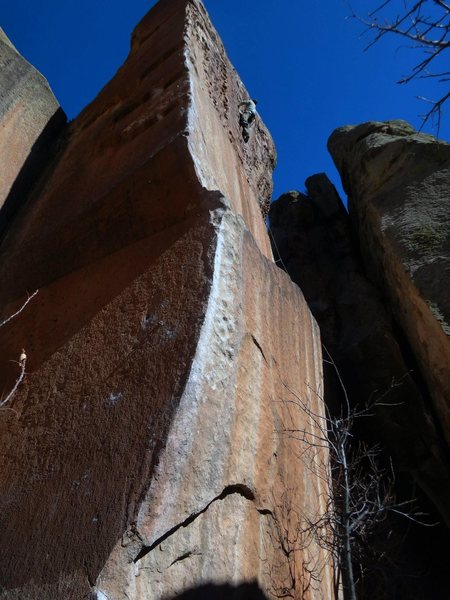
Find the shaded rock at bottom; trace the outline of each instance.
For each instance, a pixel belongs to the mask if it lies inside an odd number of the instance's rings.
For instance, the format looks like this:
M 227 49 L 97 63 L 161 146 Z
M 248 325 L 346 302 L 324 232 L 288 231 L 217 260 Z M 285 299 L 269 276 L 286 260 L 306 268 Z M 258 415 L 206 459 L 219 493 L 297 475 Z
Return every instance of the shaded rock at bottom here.
M 272 204 L 269 217 L 275 257 L 302 289 L 310 307 L 319 324 L 325 351 L 325 399 L 333 412 L 339 412 L 345 401 L 344 392 L 333 365 L 326 362 L 328 352 L 336 366 L 351 404 L 362 408 L 368 403 L 377 401 L 382 405 L 375 408 L 373 417 L 358 421 L 358 434 L 371 444 L 382 443 L 385 455 L 393 458 L 400 498 L 407 499 L 419 495 L 422 499 L 422 509 L 429 506 L 439 514 L 435 519 L 449 519 L 450 493 L 450 477 L 445 442 L 430 403 L 430 398 L 416 362 L 379 289 L 367 279 L 349 217 L 334 187 L 322 173 L 306 180 L 306 193 L 288 192 Z M 444 527 L 435 529 L 423 528 L 393 519 L 390 523 L 391 549 L 383 534 L 381 544 L 391 563 L 382 576 L 367 579 L 366 592 L 373 598 L 410 597 L 426 599 L 432 587 L 436 590 L 442 589 L 442 580 L 426 572 L 439 573 L 440 558 L 424 553 L 424 545 L 430 544 L 443 548 L 448 537 Z M 420 579 L 411 583 L 420 570 Z

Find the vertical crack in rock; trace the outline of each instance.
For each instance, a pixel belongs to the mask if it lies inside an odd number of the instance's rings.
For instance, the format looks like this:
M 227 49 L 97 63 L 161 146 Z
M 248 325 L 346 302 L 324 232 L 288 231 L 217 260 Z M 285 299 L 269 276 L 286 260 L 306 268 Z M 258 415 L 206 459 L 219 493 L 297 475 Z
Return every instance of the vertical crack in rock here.
M 95 585 L 95 580 L 92 576 L 89 569 L 89 566 L 86 560 L 84 560 L 84 568 L 85 566 L 87 580 L 90 588 L 93 588 Z
M 260 352 L 263 357 L 265 362 L 267 363 L 267 360 L 263 350 L 261 346 L 258 341 L 252 333 L 251 336 L 253 342 Z
M 220 501 L 233 494 L 238 494 L 250 501 L 255 501 L 255 494 L 244 484 L 233 484 L 224 488 L 221 494 L 217 496 L 212 500 L 201 510 L 189 516 L 182 522 L 174 526 L 167 532 L 161 536 L 149 546 L 143 546 L 142 548 L 135 558 L 133 562 L 136 563 L 143 558 L 159 545 L 174 534 L 180 529 L 186 527 L 195 521 L 198 517 L 206 512 L 213 503 Z

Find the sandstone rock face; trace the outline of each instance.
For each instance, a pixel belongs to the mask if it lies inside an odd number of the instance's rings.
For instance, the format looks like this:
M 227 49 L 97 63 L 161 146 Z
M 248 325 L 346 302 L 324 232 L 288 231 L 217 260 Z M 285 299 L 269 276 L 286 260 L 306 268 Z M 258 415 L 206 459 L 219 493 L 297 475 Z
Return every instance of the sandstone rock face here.
M 225 56 L 223 45 L 217 35 L 207 24 L 207 16 L 204 10 L 188 6 L 188 19 L 186 33 L 188 45 L 188 60 L 191 88 L 195 109 L 190 112 L 189 118 L 190 132 L 190 147 L 195 159 L 197 173 L 206 189 L 220 189 L 231 202 L 233 211 L 243 216 L 265 255 L 271 258 L 271 250 L 264 223 L 259 214 L 267 215 L 272 189 L 272 170 L 275 164 L 275 151 L 273 143 L 259 117 L 251 131 L 249 143 L 244 144 L 239 126 L 238 103 L 249 99 L 249 95 Z M 216 140 L 213 145 L 207 141 L 212 139 Z
M 335 189 L 325 175 L 321 174 L 309 178 L 306 182 L 307 195 L 290 191 L 272 204 L 270 212 L 270 225 L 275 245 L 275 258 L 279 255 L 286 270 L 303 291 L 308 304 L 319 324 L 323 343 L 336 364 L 351 403 L 361 408 L 368 402 L 380 401 L 374 420 L 365 419 L 366 433 L 374 443 L 381 442 L 393 458 L 397 472 L 407 472 L 422 489 L 446 521 L 450 524 L 450 475 L 446 452 L 446 445 L 426 395 L 417 380 L 416 365 L 412 364 L 396 331 L 393 320 L 377 288 L 367 279 L 351 229 L 349 217 Z M 331 365 L 326 372 L 326 398 L 330 406 L 341 406 L 343 400 L 340 385 L 336 378 L 334 369 Z
M 317 478 L 300 476 L 295 444 L 276 434 L 291 418 L 283 399 L 292 399 L 284 386 L 310 396 L 311 406 L 321 409 L 319 395 L 307 392 L 305 373 L 316 391 L 320 387 L 318 331 L 298 290 L 274 265 L 262 258 L 255 243 L 241 221 L 227 212 L 221 220 L 216 251 L 213 286 L 192 369 L 152 482 L 136 519 L 139 538 L 130 540 L 125 550 L 119 541 L 98 582 L 99 589 L 114 597 L 174 597 L 184 589 L 196 586 L 198 582 L 235 583 L 257 579 L 268 598 L 293 587 L 286 560 L 280 561 L 280 526 L 289 527 L 290 509 L 300 515 L 314 508 L 316 512 L 324 492 Z M 307 327 L 301 339 L 295 341 L 295 363 L 290 363 L 288 348 L 293 342 L 290 333 L 300 321 Z M 309 552 L 302 560 L 316 565 L 323 561 Z M 330 598 L 331 590 L 325 586 L 322 591 L 312 592 L 312 596 Z M 307 588 L 310 581 L 306 573 L 299 573 L 301 585 Z
M 0 221 L 0 233 L 18 207 L 24 200 L 24 196 L 28 193 L 36 175 L 44 165 L 50 144 L 65 122 L 65 118 L 47 82 L 17 51 L 0 27 L 0 154 L 2 162 L 2 168 L 0 172 L 0 209 L 2 209 Z
M 237 106 L 247 94 L 198 0 L 164 0 L 147 15 L 134 32 L 130 56 L 114 78 L 72 124 L 67 145 L 11 228 L 0 249 L 0 305 L 6 315 L 22 304 L 25 291 L 40 288 L 36 297 L 17 318 L 0 329 L 0 365 L 6 389 L 15 381 L 19 348 L 28 350 L 27 377 L 8 410 L 0 411 L 0 453 L 4 458 L 0 474 L 0 544 L 4 551 L 0 566 L 1 600 L 78 600 L 86 596 L 100 600 L 183 598 L 208 593 L 211 598 L 269 598 L 287 594 L 308 600 L 333 597 L 330 558 L 300 533 L 305 519 L 320 514 L 328 496 L 326 452 L 308 453 L 285 429 L 310 430 L 315 426 L 293 400 L 302 397 L 318 415 L 322 410 L 321 350 L 318 329 L 299 289 L 274 264 L 261 213 L 270 194 L 274 150 L 270 136 L 258 118 L 247 145 L 240 136 Z
M 349 199 L 349 209 L 356 223 L 362 253 L 370 275 L 388 297 L 396 318 L 400 324 L 412 348 L 433 399 L 433 408 L 443 434 L 450 443 L 450 306 L 448 293 L 450 276 L 450 145 L 415 131 L 404 121 L 372 122 L 355 127 L 349 126 L 335 130 L 329 141 L 329 149 L 340 173 Z

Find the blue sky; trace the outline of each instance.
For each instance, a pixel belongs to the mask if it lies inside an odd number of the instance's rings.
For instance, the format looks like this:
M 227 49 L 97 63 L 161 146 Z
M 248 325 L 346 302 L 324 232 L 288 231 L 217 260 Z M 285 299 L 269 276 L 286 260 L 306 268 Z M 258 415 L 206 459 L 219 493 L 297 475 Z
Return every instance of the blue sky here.
M 348 17 L 350 10 L 345 0 L 329 0 L 322 2 L 295 0 L 205 0 L 206 7 L 223 40 L 229 56 L 252 96 L 259 100 L 258 110 L 273 135 L 278 150 L 278 164 L 274 177 L 274 198 L 291 189 L 303 190 L 305 178 L 323 170 L 340 189 L 338 176 L 326 149 L 327 139 L 335 127 L 371 120 L 402 118 L 419 128 L 425 107 L 415 96 L 437 97 L 439 90 L 432 89 L 427 82 L 398 86 L 395 81 L 405 74 L 417 55 L 408 48 L 399 47 L 399 39 L 387 40 L 364 53 L 365 40 L 360 38 L 362 26 Z M 0 24 L 21 53 L 44 74 L 69 118 L 74 118 L 113 75 L 126 58 L 132 29 L 155 2 L 147 0 L 78 0 L 16 0 L 1 3 Z M 375 0 L 354 0 L 353 7 L 362 14 L 375 4 Z M 450 128 L 445 113 L 439 137 L 450 140 Z M 432 133 L 431 126 L 424 130 Z

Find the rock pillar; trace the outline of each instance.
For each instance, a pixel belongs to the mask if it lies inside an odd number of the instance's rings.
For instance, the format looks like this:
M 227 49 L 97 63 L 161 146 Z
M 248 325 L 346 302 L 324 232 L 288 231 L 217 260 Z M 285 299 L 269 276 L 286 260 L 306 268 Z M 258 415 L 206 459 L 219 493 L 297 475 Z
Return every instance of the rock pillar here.
M 129 57 L 113 79 L 71 125 L 66 145 L 9 231 L 1 250 L 1 305 L 7 315 L 20 305 L 27 290 L 40 292 L 19 316 L 0 330 L 2 379 L 10 386 L 18 367 L 12 362 L 22 347 L 28 352 L 27 379 L 6 411 L 1 412 L 0 526 L 2 599 L 69 599 L 126 600 L 202 597 L 270 598 L 288 594 L 295 598 L 328 599 L 333 596 L 329 556 L 304 535 L 305 521 L 323 511 L 328 498 L 326 450 L 302 444 L 302 431 L 315 432 L 311 414 L 322 414 L 321 344 L 318 329 L 299 289 L 274 263 L 262 216 L 270 196 L 274 149 L 270 135 L 258 116 L 246 145 L 240 132 L 238 106 L 248 96 L 200 2 L 196 0 L 166 0 L 159 3 L 136 28 Z

